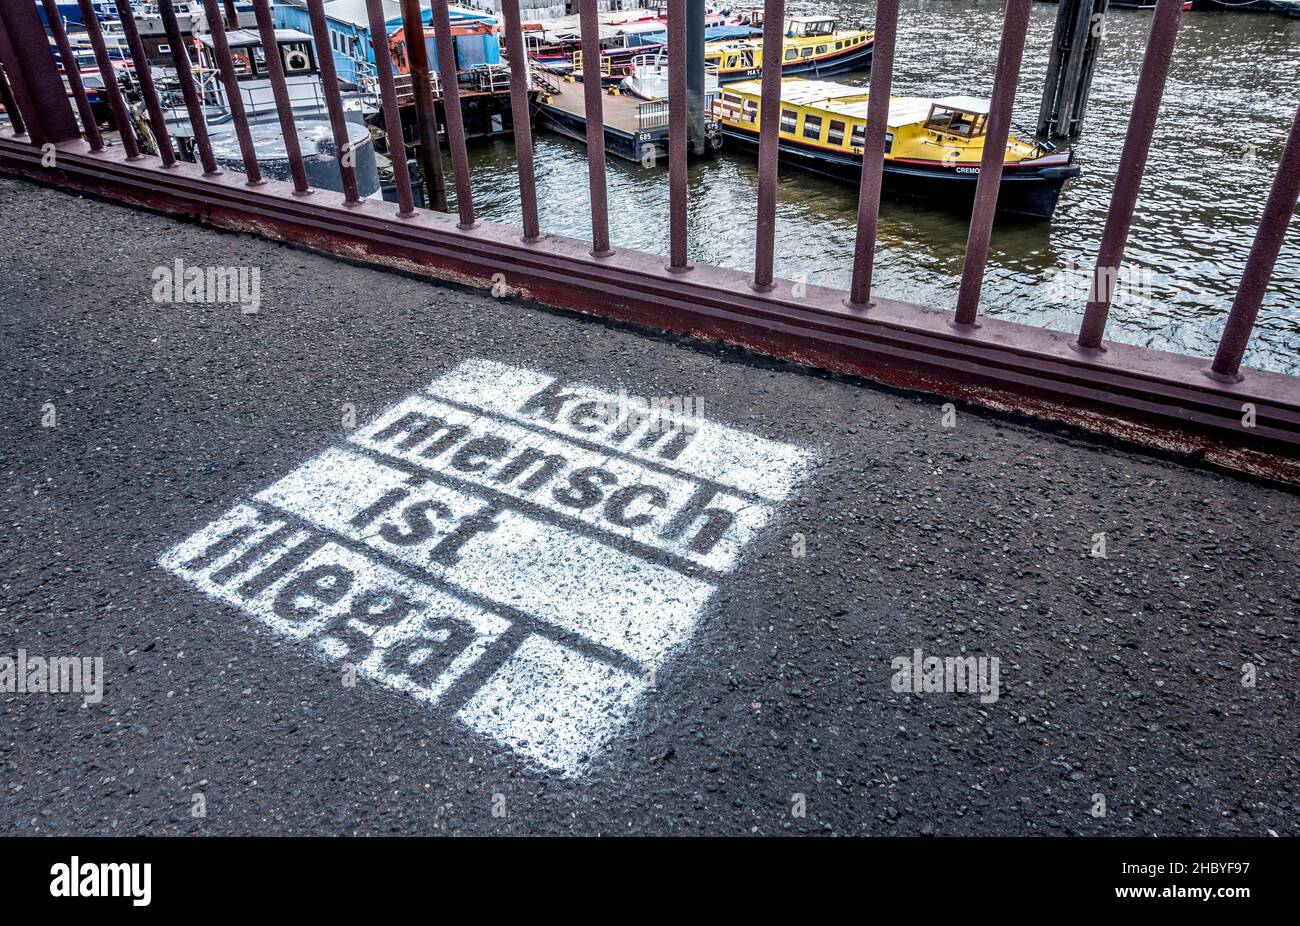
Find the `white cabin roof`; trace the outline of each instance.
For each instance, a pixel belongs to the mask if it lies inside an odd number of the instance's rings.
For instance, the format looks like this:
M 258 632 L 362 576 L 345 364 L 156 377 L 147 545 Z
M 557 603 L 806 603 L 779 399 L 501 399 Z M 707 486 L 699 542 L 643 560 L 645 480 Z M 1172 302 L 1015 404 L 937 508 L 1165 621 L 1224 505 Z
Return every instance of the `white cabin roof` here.
M 819 109 L 853 118 L 866 120 L 870 93 L 864 88 L 850 86 L 836 82 L 793 77 L 782 79 L 781 98 L 783 103 Z M 931 107 L 936 104 L 979 114 L 988 114 L 989 101 L 960 94 L 939 98 L 909 97 L 891 97 L 887 125 L 892 128 L 919 123 L 929 115 Z M 761 80 L 748 80 L 725 85 L 724 90 L 761 97 Z
M 226 31 L 228 43 L 231 47 L 244 47 L 261 44 L 260 32 L 256 29 L 247 28 Z M 276 42 L 312 42 L 312 37 L 306 33 L 293 29 L 275 29 Z M 212 33 L 203 33 L 198 36 L 199 40 L 209 48 L 213 47 Z

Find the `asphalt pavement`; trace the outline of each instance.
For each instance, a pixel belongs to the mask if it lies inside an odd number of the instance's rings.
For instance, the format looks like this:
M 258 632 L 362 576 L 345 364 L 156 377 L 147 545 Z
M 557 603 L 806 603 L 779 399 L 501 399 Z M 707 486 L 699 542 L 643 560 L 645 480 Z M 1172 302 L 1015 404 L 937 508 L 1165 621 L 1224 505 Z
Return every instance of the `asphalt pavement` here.
M 0 689 L 0 834 L 305 834 L 309 833 L 616 834 L 1296 834 L 1300 829 L 1300 642 L 1300 498 L 1292 491 L 1056 428 L 670 336 L 360 267 L 289 247 L 1 179 L 0 655 L 103 657 L 104 697 Z M 337 585 L 283 587 L 306 566 L 286 566 L 264 597 L 204 574 L 232 511 L 270 519 L 352 564 L 342 582 L 384 582 L 460 621 L 393 670 L 376 635 L 361 667 L 300 616 L 339 597 Z M 420 559 L 342 522 L 331 528 L 328 509 L 391 478 L 398 489 L 472 500 L 499 525 Z M 636 405 L 639 396 L 681 400 L 703 423 L 684 454 L 578 433 L 581 390 Z M 999 660 L 995 691 L 899 690 L 899 666 L 915 658 Z M 179 259 L 188 268 L 232 268 L 248 299 L 195 301 L 163 285 Z M 535 490 L 486 467 L 528 447 L 560 457 L 571 482 Z M 383 424 L 408 401 L 422 435 L 487 434 L 438 456 Z M 713 494 L 719 532 L 682 533 L 667 518 L 700 485 Z M 513 400 L 553 388 L 567 404 L 554 420 Z M 318 460 L 296 491 L 269 489 Z M 615 495 L 632 478 L 643 494 Z

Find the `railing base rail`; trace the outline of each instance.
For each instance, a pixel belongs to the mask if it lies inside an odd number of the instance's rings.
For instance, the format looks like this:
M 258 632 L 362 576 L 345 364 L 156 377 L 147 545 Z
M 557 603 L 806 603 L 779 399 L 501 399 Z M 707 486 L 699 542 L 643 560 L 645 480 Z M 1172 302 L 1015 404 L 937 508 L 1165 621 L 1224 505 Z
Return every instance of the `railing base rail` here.
M 770 292 L 756 292 L 743 272 L 698 265 L 685 272 L 669 272 L 662 257 L 629 250 L 593 257 L 590 242 L 553 235 L 525 242 L 517 230 L 482 221 L 462 229 L 453 215 L 425 211 L 397 218 L 394 205 L 370 200 L 345 207 L 341 193 L 318 190 L 296 197 L 292 185 L 273 181 L 251 188 L 237 172 L 204 177 L 199 166 L 182 162 L 166 170 L 154 157 L 128 162 L 120 147 L 93 153 L 82 140 L 60 143 L 53 168 L 42 166 L 42 150 L 5 129 L 0 132 L 0 171 L 227 229 L 253 233 L 383 267 L 394 268 L 461 285 L 492 288 L 502 273 L 511 294 L 547 305 L 641 323 L 702 338 L 744 346 L 761 353 L 997 409 L 1077 426 L 1090 431 L 1190 455 L 1227 468 L 1300 485 L 1300 378 L 1248 369 L 1237 383 L 1207 376 L 1210 361 L 1110 342 L 1105 352 L 1079 352 L 1071 334 L 983 317 L 978 327 L 951 325 L 949 312 L 881 298 L 866 312 L 845 305 L 846 291 L 779 281 Z

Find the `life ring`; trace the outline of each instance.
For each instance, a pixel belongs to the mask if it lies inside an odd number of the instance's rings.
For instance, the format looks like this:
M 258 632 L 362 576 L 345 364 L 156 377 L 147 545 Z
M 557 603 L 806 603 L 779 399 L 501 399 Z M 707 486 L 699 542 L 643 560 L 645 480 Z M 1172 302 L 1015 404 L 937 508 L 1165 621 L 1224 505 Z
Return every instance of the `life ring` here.
M 232 60 L 235 73 L 239 75 L 252 74 L 252 66 L 250 58 L 245 53 L 237 52 L 232 55 Z
M 286 70 L 293 72 L 303 71 L 309 69 L 310 65 L 310 60 L 305 52 L 298 50 L 291 50 L 285 56 L 285 62 Z

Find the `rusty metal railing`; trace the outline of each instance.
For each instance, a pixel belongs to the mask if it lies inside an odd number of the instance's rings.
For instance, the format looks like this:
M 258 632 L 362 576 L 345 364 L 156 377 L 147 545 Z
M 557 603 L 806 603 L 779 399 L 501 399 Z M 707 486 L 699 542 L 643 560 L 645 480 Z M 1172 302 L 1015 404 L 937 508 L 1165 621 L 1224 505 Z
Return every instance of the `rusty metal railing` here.
M 261 178 L 217 0 L 203 0 L 244 161 L 244 182 L 216 170 L 192 73 L 182 65 L 176 75 L 193 124 L 199 167 L 177 160 L 127 1 L 118 0 L 159 160 L 141 154 L 120 87 L 105 80 L 111 112 L 122 131 L 120 148 L 108 144 L 94 125 L 84 85 L 70 78 L 71 104 L 54 65 L 33 4 L 0 5 L 0 100 L 10 114 L 12 131 L 0 134 L 0 166 L 41 178 L 30 151 L 51 142 L 60 148 L 62 180 L 176 212 L 199 210 L 212 221 L 237 227 L 273 227 L 316 246 L 418 263 L 459 282 L 503 272 L 535 299 L 742 343 L 766 351 L 911 386 L 944 391 L 1139 439 L 1150 429 L 1212 437 L 1219 458 L 1254 452 L 1300 458 L 1300 378 L 1243 369 L 1241 363 L 1300 192 L 1300 113 L 1298 109 L 1215 356 L 1211 362 L 1103 341 L 1114 281 L 1120 269 L 1181 17 L 1182 0 L 1157 0 L 1083 321 L 1076 336 L 995 320 L 978 312 L 1032 0 L 1007 0 L 988 119 L 987 137 L 969 225 L 965 263 L 952 310 L 939 310 L 886 299 L 872 291 L 888 114 L 899 23 L 899 0 L 879 0 L 850 288 L 845 292 L 810 286 L 796 298 L 774 279 L 781 72 L 772 66 L 762 74 L 753 273 L 745 275 L 690 262 L 687 217 L 686 0 L 668 0 L 668 101 L 656 105 L 668 123 L 669 260 L 611 247 L 605 158 L 604 95 L 599 79 L 584 81 L 591 246 L 543 234 L 539 221 L 528 103 L 529 71 L 518 0 L 504 0 L 503 17 L 523 226 L 514 230 L 477 221 L 446 0 L 432 0 L 432 11 L 457 209 L 454 226 L 414 204 L 410 178 L 401 165 L 403 146 L 394 73 L 379 0 L 367 0 L 382 110 L 395 160 L 397 209 L 359 197 L 321 0 L 307 2 L 344 189 L 344 209 L 322 200 L 308 185 L 279 55 L 267 53 L 267 69 L 292 171 L 292 192 Z M 587 74 L 599 74 L 599 34 L 595 4 L 581 5 L 579 55 Z M 782 48 L 783 0 L 765 0 L 762 37 L 767 48 Z M 103 74 L 113 73 L 94 15 L 86 16 L 88 36 Z M 258 26 L 267 49 L 275 47 L 269 0 L 253 0 Z M 169 39 L 179 47 L 173 0 L 159 0 Z M 1244 432 L 1239 421 L 1247 405 L 1259 424 Z M 433 110 L 416 108 L 423 138 Z M 419 13 L 420 0 L 403 0 L 404 13 Z M 55 28 L 54 43 L 62 50 L 68 39 Z

